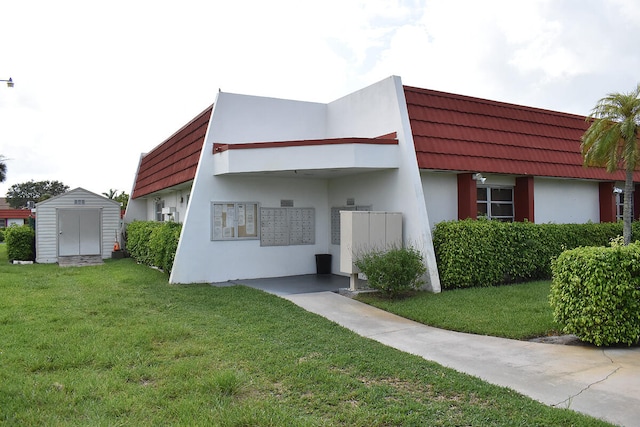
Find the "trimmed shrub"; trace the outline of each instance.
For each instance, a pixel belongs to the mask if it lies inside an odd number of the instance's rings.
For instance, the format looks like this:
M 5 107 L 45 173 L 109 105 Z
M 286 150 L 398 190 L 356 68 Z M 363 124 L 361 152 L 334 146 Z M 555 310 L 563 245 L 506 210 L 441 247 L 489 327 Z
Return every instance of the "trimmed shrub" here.
M 427 271 L 421 254 L 416 248 L 393 248 L 385 251 L 381 250 L 376 250 L 368 252 L 357 258 L 354 263 L 362 273 L 366 275 L 369 286 L 374 289 L 381 291 L 387 297 L 394 298 L 404 292 L 418 289 L 424 282 L 420 279 L 426 271 Z
M 135 221 L 127 225 L 126 240 L 126 248 L 130 255 L 138 262 L 157 267 L 170 274 L 172 268 L 182 226 L 180 223 L 170 222 L 142 221 Z
M 486 220 L 443 221 L 437 224 L 433 232 L 433 239 L 441 283 L 443 289 L 461 288 L 479 286 L 488 286 L 551 278 L 551 260 L 567 249 L 583 246 L 607 246 L 610 239 L 622 234 L 622 223 L 552 224 L 535 224 L 527 222 L 506 223 Z M 634 230 L 639 226 L 634 223 Z
M 584 341 L 600 346 L 619 344 L 633 345 L 640 340 L 640 244 L 636 243 L 627 246 L 603 247 L 582 247 L 564 252 L 552 263 L 553 275 L 550 298 L 555 320 L 563 326 L 563 332 L 574 334 Z
M 7 255 L 9 260 L 32 261 L 35 259 L 35 253 L 34 249 L 35 245 L 35 233 L 34 229 L 27 225 L 12 225 L 5 230 L 5 236 L 7 248 Z
M 132 258 L 133 257 L 138 262 L 148 265 L 152 265 L 154 258 L 150 246 L 150 237 L 153 230 L 161 226 L 161 223 L 153 221 L 134 221 L 126 226 L 126 248 Z
M 160 268 L 167 273 L 171 272 L 182 226 L 178 223 L 172 222 L 164 222 L 161 226 L 154 229 L 151 233 L 149 240 L 150 251 L 153 255 L 153 265 Z

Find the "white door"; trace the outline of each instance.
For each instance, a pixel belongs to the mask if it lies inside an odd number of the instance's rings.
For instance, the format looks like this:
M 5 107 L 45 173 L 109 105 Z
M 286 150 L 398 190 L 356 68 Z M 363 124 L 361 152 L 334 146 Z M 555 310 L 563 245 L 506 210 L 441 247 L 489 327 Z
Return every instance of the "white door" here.
M 92 255 L 101 255 L 100 234 L 100 209 L 60 209 L 58 212 L 58 250 L 59 256 Z

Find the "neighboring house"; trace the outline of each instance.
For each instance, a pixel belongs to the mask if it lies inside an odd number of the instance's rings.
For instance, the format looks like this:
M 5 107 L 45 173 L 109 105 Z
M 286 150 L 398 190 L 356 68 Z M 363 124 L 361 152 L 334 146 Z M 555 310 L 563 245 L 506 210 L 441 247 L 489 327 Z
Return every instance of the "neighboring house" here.
M 332 272 L 340 272 L 340 210 L 371 210 L 403 213 L 403 243 L 415 246 L 423 253 L 428 270 L 426 288 L 438 293 L 440 285 L 430 231 L 437 222 L 485 216 L 495 220 L 568 223 L 615 221 L 619 197 L 613 190 L 624 181 L 623 173 L 609 174 L 599 168 L 582 168 L 579 139 L 587 127 L 585 117 L 404 86 L 396 75 L 327 104 L 219 93 L 213 105 L 168 139 L 141 158 L 124 222 L 136 220 L 176 220 L 184 224 L 171 275 L 170 283 L 217 282 L 231 280 L 315 273 L 315 254 L 332 254 Z
M 36 204 L 37 221 L 36 226 L 36 263 L 59 263 L 67 259 L 95 258 L 99 260 L 111 258 L 114 245 L 120 229 L 120 203 L 81 188 L 77 188 Z
M 29 218 L 33 216 L 30 209 L 14 209 L 7 203 L 6 198 L 0 198 L 0 228 L 5 228 L 15 224 L 16 225 L 23 225 L 27 223 Z

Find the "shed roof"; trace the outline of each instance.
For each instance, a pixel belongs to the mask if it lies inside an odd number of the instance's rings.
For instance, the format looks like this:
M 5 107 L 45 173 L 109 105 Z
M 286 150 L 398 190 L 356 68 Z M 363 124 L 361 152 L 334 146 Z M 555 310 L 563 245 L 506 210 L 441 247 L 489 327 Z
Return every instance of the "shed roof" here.
M 405 86 L 404 89 L 419 167 L 423 169 L 460 171 L 606 180 L 624 180 L 623 172 L 611 174 L 602 168 L 584 168 L 580 148 L 581 137 L 588 127 L 586 117 L 582 116 L 459 95 L 431 90 Z M 636 173 L 635 181 L 640 181 L 640 173 Z
M 120 202 L 92 192 L 80 187 L 78 187 L 73 189 L 37 203 L 36 204 L 36 208 L 51 204 L 55 206 L 60 199 L 67 199 L 70 197 L 76 197 L 79 195 L 86 197 L 89 196 L 100 200 L 105 203 L 115 204 L 119 205 Z
M 213 105 L 206 109 L 166 140 L 142 157 L 138 170 L 132 194 L 132 198 L 140 197 L 154 192 L 190 181 L 194 179 L 210 117 L 212 112 Z

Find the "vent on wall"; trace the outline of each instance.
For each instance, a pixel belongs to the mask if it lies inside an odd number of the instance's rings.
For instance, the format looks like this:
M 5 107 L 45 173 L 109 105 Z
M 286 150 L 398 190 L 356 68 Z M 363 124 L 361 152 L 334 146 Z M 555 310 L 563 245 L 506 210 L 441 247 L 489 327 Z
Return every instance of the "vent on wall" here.
M 280 205 L 280 207 L 293 207 L 294 205 L 294 204 L 293 200 L 281 200 Z

